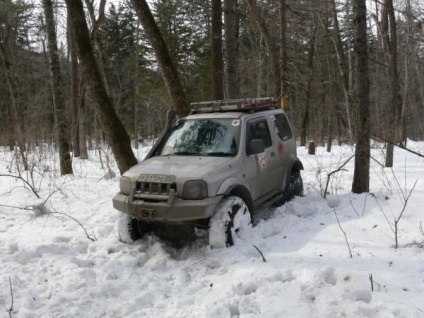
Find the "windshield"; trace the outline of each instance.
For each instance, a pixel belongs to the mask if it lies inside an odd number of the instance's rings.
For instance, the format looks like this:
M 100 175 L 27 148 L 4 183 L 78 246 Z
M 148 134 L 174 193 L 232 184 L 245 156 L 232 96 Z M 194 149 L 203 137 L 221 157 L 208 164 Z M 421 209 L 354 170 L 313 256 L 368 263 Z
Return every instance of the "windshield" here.
M 162 156 L 171 155 L 199 155 L 222 156 L 233 156 L 237 153 L 240 121 L 239 119 L 194 119 L 192 120 L 181 120 L 177 123 L 163 147 L 161 153 Z

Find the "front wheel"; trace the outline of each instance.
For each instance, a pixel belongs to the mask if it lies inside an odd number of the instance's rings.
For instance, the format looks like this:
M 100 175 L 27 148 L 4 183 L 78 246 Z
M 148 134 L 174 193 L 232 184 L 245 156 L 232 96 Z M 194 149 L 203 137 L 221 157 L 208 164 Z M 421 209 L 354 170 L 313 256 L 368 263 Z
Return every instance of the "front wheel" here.
M 209 225 L 209 245 L 213 248 L 218 248 L 229 247 L 234 245 L 239 235 L 252 226 L 251 215 L 249 210 L 245 203 L 241 198 L 234 196 L 230 196 L 223 199 L 220 204 L 216 207 L 214 213 L 211 217 Z
M 149 231 L 149 227 L 147 223 L 133 218 L 128 215 L 122 213 L 119 218 L 117 224 L 117 229 L 118 235 L 121 241 L 125 243 L 131 243 L 137 240 L 142 238 Z

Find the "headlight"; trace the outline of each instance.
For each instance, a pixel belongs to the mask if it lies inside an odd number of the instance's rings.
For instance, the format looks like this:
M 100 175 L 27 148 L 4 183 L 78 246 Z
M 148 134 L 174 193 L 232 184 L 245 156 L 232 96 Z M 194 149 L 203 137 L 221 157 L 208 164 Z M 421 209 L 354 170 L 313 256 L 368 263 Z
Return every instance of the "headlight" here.
M 131 179 L 127 177 L 121 177 L 120 182 L 120 189 L 121 193 L 122 193 L 126 195 L 130 195 L 131 189 Z
M 183 199 L 192 200 L 199 200 L 203 199 L 207 197 L 207 185 L 205 181 L 201 180 L 191 180 L 193 181 L 189 181 L 185 182 L 182 195 Z

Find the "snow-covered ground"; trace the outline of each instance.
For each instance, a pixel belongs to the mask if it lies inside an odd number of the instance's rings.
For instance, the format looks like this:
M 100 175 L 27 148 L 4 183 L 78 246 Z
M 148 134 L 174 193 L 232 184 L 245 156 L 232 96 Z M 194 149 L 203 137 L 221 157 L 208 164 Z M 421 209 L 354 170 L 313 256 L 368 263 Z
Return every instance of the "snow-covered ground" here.
M 35 167 L 32 174 L 23 174 L 40 198 L 21 180 L 6 176 L 0 176 L 0 317 L 255 317 L 424 317 L 424 234 L 420 223 L 424 220 L 424 159 L 400 149 L 395 149 L 395 169 L 383 169 L 379 163 L 383 162 L 384 154 L 379 145 L 374 146 L 371 163 L 371 190 L 369 194 L 357 195 L 350 193 L 353 171 L 353 159 L 346 164 L 345 169 L 333 175 L 327 191 L 331 193 L 325 201 L 321 196 L 329 172 L 336 170 L 353 154 L 354 148 L 347 146 L 334 146 L 331 154 L 318 146 L 316 156 L 307 155 L 306 149 L 299 149 L 299 155 L 305 166 L 302 176 L 305 184 L 305 196 L 262 215 L 255 227 L 245 233 L 236 246 L 226 249 L 210 249 L 202 239 L 178 250 L 152 236 L 129 245 L 121 242 L 116 230 L 118 212 L 113 209 L 111 199 L 118 190 L 118 177 L 107 181 L 103 177 L 109 164 L 116 171 L 110 152 L 103 152 L 101 158 L 93 153 L 87 161 L 73 159 L 74 176 L 58 177 L 58 160 L 47 147 L 42 147 L 32 154 L 31 164 Z M 5 148 L 0 148 L 0 174 L 17 176 L 15 159 Z M 410 194 L 407 205 L 398 223 L 399 248 L 395 249 L 394 219 L 398 219 Z M 424 154 L 424 143 L 409 142 L 408 147 Z M 147 149 L 138 150 L 138 158 L 143 158 Z

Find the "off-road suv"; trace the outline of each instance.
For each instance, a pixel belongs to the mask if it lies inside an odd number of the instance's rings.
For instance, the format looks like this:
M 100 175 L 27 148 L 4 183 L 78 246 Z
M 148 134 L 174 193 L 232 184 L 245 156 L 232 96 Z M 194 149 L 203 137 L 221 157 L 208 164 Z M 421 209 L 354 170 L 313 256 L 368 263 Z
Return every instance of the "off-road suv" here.
M 280 204 L 304 193 L 300 171 L 304 167 L 296 155 L 295 139 L 286 115 L 273 98 L 260 98 L 193 103 L 191 114 L 172 125 L 172 116 L 168 116 L 168 125 L 143 162 L 126 171 L 120 180 L 120 191 L 113 199 L 113 206 L 127 215 L 129 234 L 134 241 L 149 231 L 171 234 L 177 234 L 188 229 L 208 229 L 209 244 L 214 247 L 221 247 L 233 245 L 238 232 L 250 225 L 252 214 L 272 205 Z

